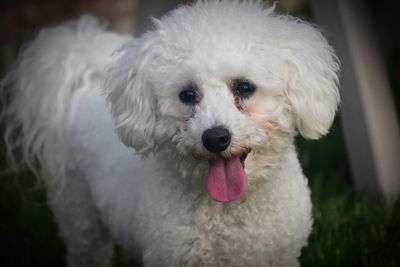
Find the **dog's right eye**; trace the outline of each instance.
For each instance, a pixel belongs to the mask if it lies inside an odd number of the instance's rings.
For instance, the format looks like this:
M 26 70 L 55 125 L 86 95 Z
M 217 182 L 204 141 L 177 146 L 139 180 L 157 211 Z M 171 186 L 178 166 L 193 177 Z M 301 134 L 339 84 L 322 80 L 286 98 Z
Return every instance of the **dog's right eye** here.
M 237 79 L 233 81 L 233 91 L 234 95 L 243 99 L 247 98 L 254 94 L 255 90 L 256 92 L 256 87 L 254 84 L 247 80 L 243 79 Z
M 179 97 L 180 101 L 185 104 L 190 105 L 194 105 L 198 103 L 199 103 L 199 96 L 194 87 L 190 86 L 190 87 L 185 89 L 180 92 Z

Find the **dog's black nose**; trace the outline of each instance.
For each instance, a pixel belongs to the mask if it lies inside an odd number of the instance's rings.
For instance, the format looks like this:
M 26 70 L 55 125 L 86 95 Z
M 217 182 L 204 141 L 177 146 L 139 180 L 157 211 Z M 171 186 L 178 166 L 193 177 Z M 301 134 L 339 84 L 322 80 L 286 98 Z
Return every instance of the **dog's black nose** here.
M 231 134 L 229 130 L 223 127 L 215 127 L 213 128 L 208 129 L 203 133 L 202 137 L 202 141 L 205 148 L 211 152 L 217 153 L 220 152 L 224 151 L 229 145 L 231 141 Z

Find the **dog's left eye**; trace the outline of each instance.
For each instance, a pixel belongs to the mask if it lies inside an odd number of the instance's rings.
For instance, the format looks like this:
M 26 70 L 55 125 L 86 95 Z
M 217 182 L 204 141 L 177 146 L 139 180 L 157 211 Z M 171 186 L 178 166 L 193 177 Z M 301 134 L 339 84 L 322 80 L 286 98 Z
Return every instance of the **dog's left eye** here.
M 193 86 L 189 86 L 189 87 L 181 91 L 179 95 L 179 99 L 180 99 L 182 103 L 189 105 L 194 105 L 198 103 L 199 103 L 199 96 L 197 92 Z
M 238 79 L 233 81 L 233 86 L 232 90 L 234 95 L 239 97 L 242 98 L 247 98 L 251 96 L 255 91 L 256 90 L 256 86 L 254 84 L 247 80 Z

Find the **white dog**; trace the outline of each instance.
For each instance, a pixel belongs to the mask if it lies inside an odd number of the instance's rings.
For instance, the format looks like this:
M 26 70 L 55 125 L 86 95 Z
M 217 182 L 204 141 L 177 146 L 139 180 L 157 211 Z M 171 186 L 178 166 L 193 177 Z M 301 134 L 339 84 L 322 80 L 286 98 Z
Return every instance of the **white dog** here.
M 338 63 L 332 49 L 317 29 L 298 19 L 274 14 L 273 8 L 264 7 L 259 1 L 202 1 L 178 8 L 154 23 L 153 30 L 136 39 L 107 31 L 94 17 L 85 16 L 78 21 L 42 31 L 24 50 L 15 68 L 3 81 L 3 86 L 11 87 L 12 100 L 5 114 L 8 118 L 7 141 L 10 148 L 22 146 L 25 160 L 46 182 L 49 202 L 68 250 L 67 259 L 69 266 L 110 266 L 114 241 L 131 254 L 141 258 L 145 266 L 297 266 L 301 248 L 306 245 L 312 224 L 310 193 L 298 161 L 293 141 L 297 131 L 306 138 L 315 139 L 327 133 L 332 122 L 339 102 L 337 83 Z

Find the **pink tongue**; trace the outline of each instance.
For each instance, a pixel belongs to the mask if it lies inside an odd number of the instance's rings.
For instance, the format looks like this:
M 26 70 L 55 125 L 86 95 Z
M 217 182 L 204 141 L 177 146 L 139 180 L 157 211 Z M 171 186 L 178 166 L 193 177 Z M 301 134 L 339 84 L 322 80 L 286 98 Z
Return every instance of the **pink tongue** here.
M 207 189 L 210 196 L 213 199 L 220 202 L 229 202 L 241 198 L 245 194 L 247 187 L 247 177 L 241 164 L 239 156 L 234 158 L 225 160 L 220 159 L 215 161 L 211 163 L 209 171 L 207 178 Z

